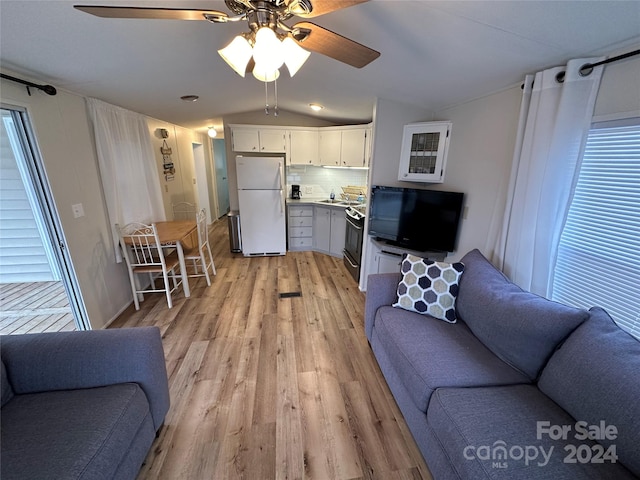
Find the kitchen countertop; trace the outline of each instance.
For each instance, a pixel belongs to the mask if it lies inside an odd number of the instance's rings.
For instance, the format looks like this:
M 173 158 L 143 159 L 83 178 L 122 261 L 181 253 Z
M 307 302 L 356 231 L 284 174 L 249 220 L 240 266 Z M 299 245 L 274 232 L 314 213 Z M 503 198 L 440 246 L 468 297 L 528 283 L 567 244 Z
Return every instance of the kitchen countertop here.
M 341 208 L 345 208 L 351 205 L 348 202 L 336 199 L 332 202 L 325 198 L 307 198 L 295 199 L 287 198 L 286 201 L 287 205 L 317 205 L 330 207 Z

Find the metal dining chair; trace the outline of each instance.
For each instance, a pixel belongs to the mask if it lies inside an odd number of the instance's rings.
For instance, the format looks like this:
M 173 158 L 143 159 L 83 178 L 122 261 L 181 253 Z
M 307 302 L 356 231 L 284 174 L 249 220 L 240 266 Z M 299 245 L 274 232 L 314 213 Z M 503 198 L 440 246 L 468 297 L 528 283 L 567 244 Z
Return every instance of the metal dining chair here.
M 193 272 L 188 272 L 188 277 L 205 277 L 209 287 L 211 282 L 208 270 L 210 266 L 213 274 L 216 275 L 216 271 L 214 262 L 209 245 L 206 210 L 203 208 L 198 213 L 196 217 L 198 240 L 198 246 L 184 251 L 184 255 L 185 261 L 192 261 Z M 209 262 L 206 258 L 208 253 Z
M 197 209 L 196 205 L 188 202 L 180 202 L 172 204 L 173 220 L 192 220 L 196 217 Z
M 160 243 L 155 224 L 148 225 L 141 223 L 131 223 L 123 227 L 115 225 L 119 235 L 121 249 L 127 265 L 136 310 L 140 310 L 139 301 L 143 299 L 143 293 L 156 293 L 165 292 L 167 300 L 168 307 L 172 309 L 172 300 L 171 295 L 182 282 L 176 270 L 180 270 L 177 252 L 167 253 L 166 249 Z M 144 287 L 138 286 L 141 280 L 135 277 L 139 275 L 149 275 L 149 284 Z M 161 274 L 164 288 L 156 288 L 155 281 Z

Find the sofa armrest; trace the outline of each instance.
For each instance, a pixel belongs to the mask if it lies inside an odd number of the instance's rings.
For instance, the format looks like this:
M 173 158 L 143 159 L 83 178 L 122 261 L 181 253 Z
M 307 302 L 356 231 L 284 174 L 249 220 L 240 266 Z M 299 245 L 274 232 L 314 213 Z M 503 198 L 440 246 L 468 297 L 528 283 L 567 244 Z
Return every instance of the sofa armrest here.
M 20 394 L 59 390 L 67 390 L 99 387 L 122 383 L 138 383 L 147 396 L 155 428 L 161 427 L 169 407 L 169 395 L 167 374 L 160 330 L 156 327 L 141 327 L 103 330 L 15 335 L 0 336 L 0 353 L 14 392 Z
M 380 274 L 372 274 L 368 276 L 365 303 L 365 333 L 370 342 L 375 320 L 375 314 L 379 307 L 394 304 L 397 298 L 397 289 L 401 276 L 399 273 L 384 273 Z

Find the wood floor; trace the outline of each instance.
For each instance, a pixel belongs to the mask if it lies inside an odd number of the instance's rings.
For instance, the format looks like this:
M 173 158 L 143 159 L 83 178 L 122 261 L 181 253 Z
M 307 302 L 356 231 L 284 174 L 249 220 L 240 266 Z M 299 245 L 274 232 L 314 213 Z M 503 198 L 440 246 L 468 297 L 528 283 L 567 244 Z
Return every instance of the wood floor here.
M 318 253 L 296 252 L 284 256 L 247 258 L 230 253 L 226 222 L 217 221 L 211 231 L 217 275 L 209 288 L 203 278 L 192 283 L 192 296 L 185 300 L 181 291 L 174 294 L 174 308 L 168 309 L 163 294 L 147 295 L 138 313 L 131 307 L 112 324 L 110 328 L 155 325 L 161 329 L 170 384 L 171 406 L 164 426 L 137 479 L 217 479 L 431 479 L 429 473 L 378 368 L 363 331 L 364 296 L 339 259 Z
M 61 282 L 45 282 L 0 284 L 0 334 L 11 334 L 34 333 L 64 331 L 75 330 L 74 318 L 70 308 L 67 295 Z

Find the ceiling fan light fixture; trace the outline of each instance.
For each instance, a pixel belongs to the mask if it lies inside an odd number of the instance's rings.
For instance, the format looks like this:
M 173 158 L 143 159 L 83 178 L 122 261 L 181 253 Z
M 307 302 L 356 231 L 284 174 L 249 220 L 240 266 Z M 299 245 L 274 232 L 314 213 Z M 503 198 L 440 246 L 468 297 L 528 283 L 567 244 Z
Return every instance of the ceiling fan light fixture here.
M 253 48 L 253 58 L 256 64 L 260 64 L 266 70 L 271 71 L 279 69 L 284 62 L 284 53 L 282 43 L 276 34 L 274 30 L 267 26 L 260 27 L 255 35 L 255 42 Z
M 310 56 L 310 52 L 301 47 L 290 37 L 286 37 L 282 42 L 282 48 L 285 60 L 284 62 L 288 69 L 291 77 L 293 77 Z
M 263 65 L 257 63 L 253 69 L 253 76 L 258 80 L 266 83 L 271 82 L 278 79 L 280 75 L 280 71 L 277 69 L 271 69 L 263 66 Z
M 241 76 L 244 77 L 245 75 L 247 65 L 253 54 L 253 49 L 245 37 L 241 35 L 237 35 L 226 47 L 218 51 L 219 55 L 223 58 L 228 65 Z

